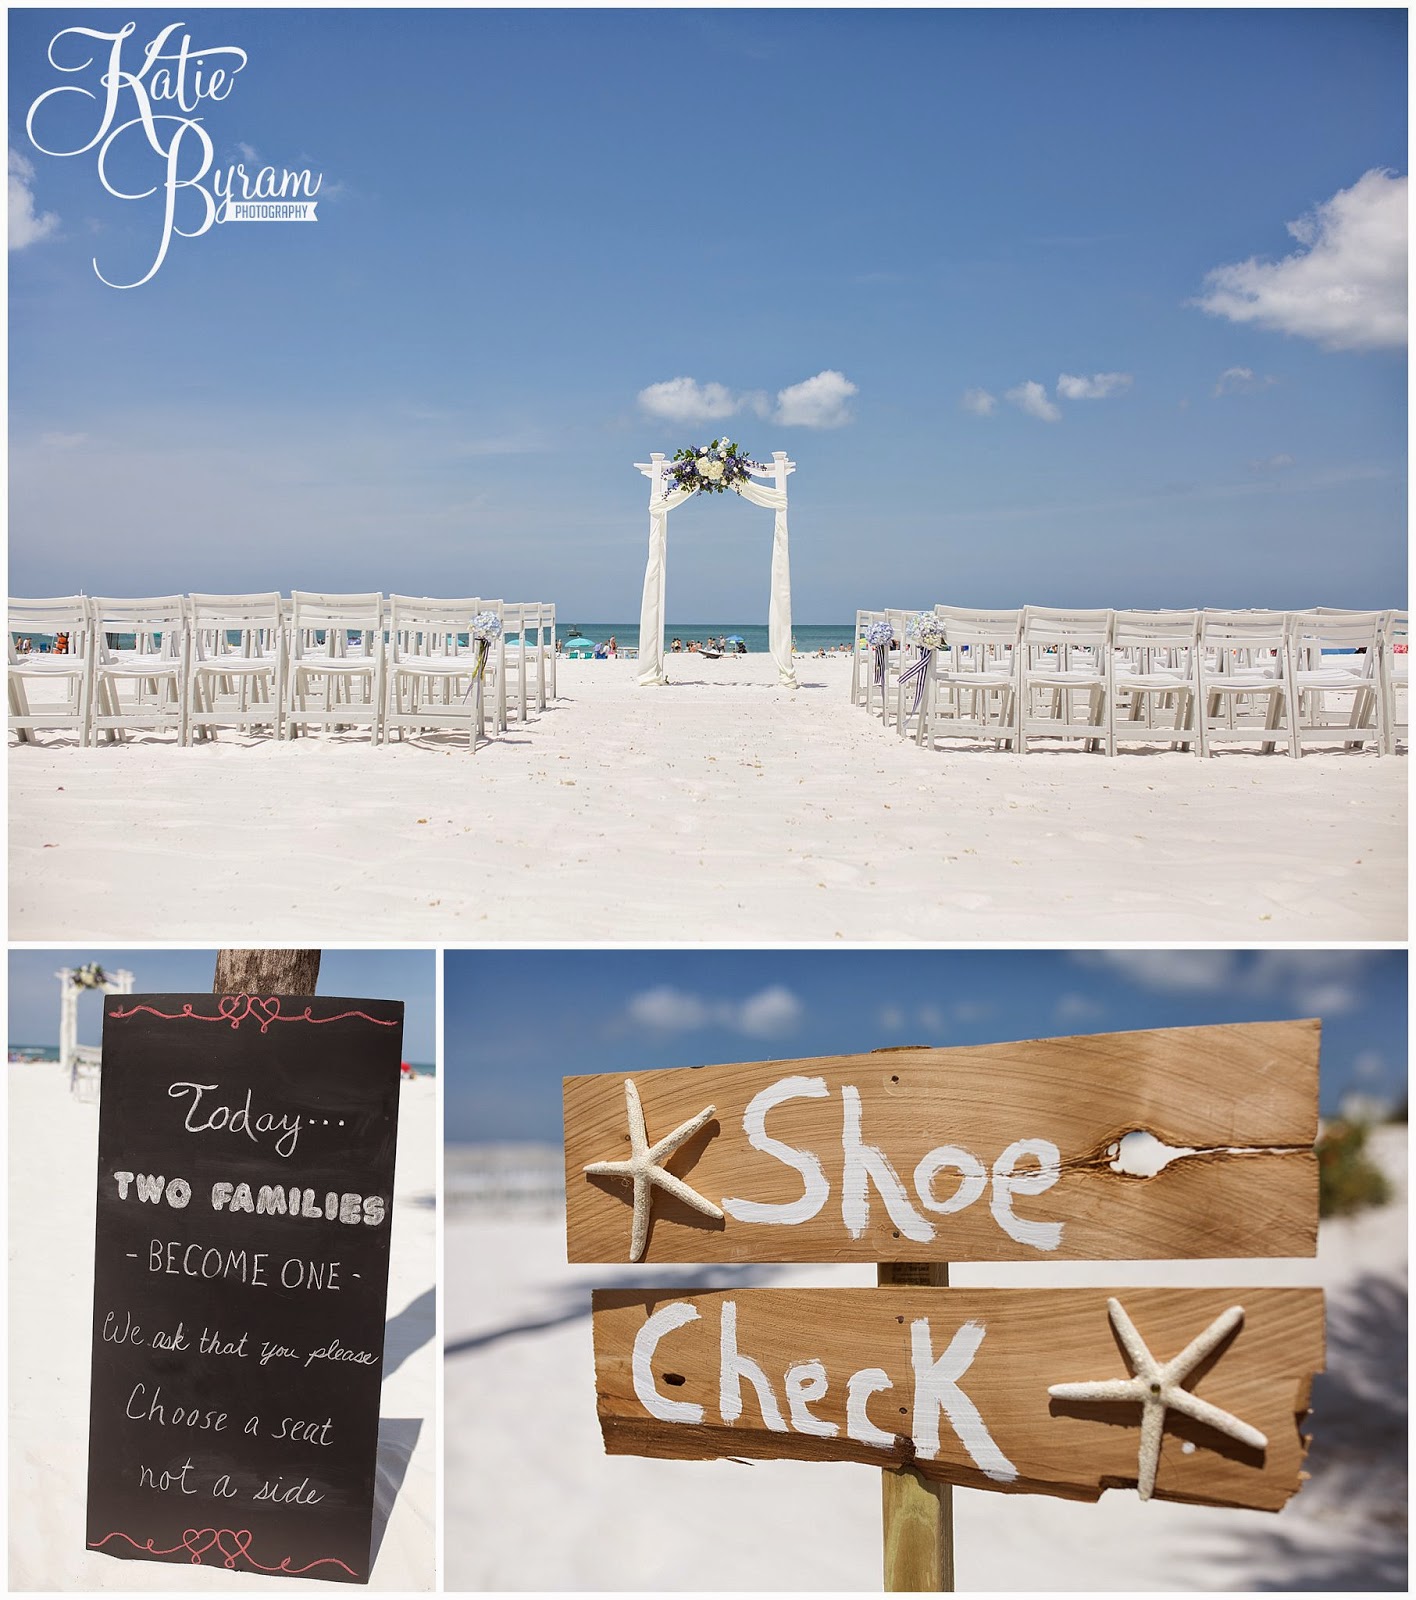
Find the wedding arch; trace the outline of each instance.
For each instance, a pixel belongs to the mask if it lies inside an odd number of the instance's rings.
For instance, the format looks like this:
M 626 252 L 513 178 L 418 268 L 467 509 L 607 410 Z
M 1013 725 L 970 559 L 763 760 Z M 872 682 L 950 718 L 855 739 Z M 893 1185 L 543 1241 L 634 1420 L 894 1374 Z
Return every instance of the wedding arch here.
M 646 686 L 667 683 L 663 655 L 667 514 L 700 491 L 668 487 L 666 480 L 674 465 L 661 453 L 653 453 L 649 463 L 635 463 L 636 469 L 650 479 L 649 542 L 639 630 L 639 684 Z M 787 476 L 796 469 L 785 452 L 774 452 L 771 464 L 750 467 L 751 476 L 771 479 L 772 487 L 752 481 L 751 477 L 732 484 L 732 489 L 750 503 L 774 511 L 769 610 L 769 650 L 777 666 L 781 686 L 798 688 L 793 664 L 787 517 Z
M 80 1098 L 96 1098 L 100 1055 L 99 1048 L 80 1045 L 78 1041 L 78 1004 L 81 995 L 88 992 L 107 994 L 131 994 L 133 989 L 133 973 L 125 968 L 106 971 L 94 962 L 77 968 L 62 968 L 55 975 L 61 987 L 59 1058 L 61 1072 L 67 1074 L 71 1091 Z

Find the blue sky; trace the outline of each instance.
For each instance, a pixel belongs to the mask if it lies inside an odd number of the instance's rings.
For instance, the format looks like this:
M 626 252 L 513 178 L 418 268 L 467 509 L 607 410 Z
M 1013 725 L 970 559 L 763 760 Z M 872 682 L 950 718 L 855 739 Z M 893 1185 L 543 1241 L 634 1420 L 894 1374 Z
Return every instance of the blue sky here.
M 59 987 L 54 975 L 63 968 L 95 962 L 109 970 L 125 968 L 133 972 L 136 992 L 210 993 L 216 950 L 117 949 L 84 947 L 71 949 L 12 949 L 9 956 L 8 1032 L 10 1043 L 58 1045 Z M 405 1004 L 404 1059 L 431 1065 L 435 1058 L 435 958 L 432 952 L 415 950 L 323 951 L 318 989 L 324 995 L 402 1000 Z M 80 1043 L 99 1044 L 102 1026 L 102 1006 L 96 997 L 82 997 L 78 1012 Z
M 1402 952 L 1196 950 L 1071 952 L 766 951 L 448 952 L 445 958 L 445 1125 L 449 1142 L 515 1139 L 560 1141 L 562 1076 L 865 1051 L 901 1043 L 944 1046 L 1173 1026 L 1318 1017 L 1323 1021 L 1320 1091 L 1323 1110 L 1332 1113 L 1352 1091 L 1393 1102 L 1406 1094 L 1407 1025 L 1406 956 Z
M 137 20 L 140 43 L 184 12 L 11 11 L 11 592 L 360 587 L 553 599 L 580 616 L 637 616 L 647 518 L 634 460 L 727 431 L 755 453 L 791 452 L 794 612 L 800 622 L 847 620 L 862 603 L 1400 604 L 1405 590 L 1404 222 L 1406 17 L 1403 11 L 703 12 L 195 11 L 193 49 L 238 46 L 249 58 L 224 99 L 199 105 L 219 165 L 268 163 L 321 175 L 316 224 L 227 224 L 181 239 L 143 287 L 111 289 L 146 272 L 161 232 L 159 200 L 120 201 L 100 188 L 95 155 L 43 155 L 26 137 L 26 109 L 64 78 L 45 58 L 60 28 Z M 765 610 L 770 523 L 760 511 L 720 498 L 675 513 L 668 607 L 751 621 Z M 52 151 L 82 143 L 75 99 L 49 103 L 35 130 Z M 125 145 L 112 170 L 131 189 L 141 162 Z

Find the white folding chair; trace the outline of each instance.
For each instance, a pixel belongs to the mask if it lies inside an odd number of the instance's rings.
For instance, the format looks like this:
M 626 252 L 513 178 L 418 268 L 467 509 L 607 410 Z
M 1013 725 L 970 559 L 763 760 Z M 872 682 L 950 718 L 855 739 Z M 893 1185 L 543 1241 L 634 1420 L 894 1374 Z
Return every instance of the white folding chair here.
M 1218 743 L 1260 743 L 1265 754 L 1271 753 L 1282 736 L 1292 754 L 1296 753 L 1292 708 L 1289 699 L 1287 671 L 1287 613 L 1262 610 L 1218 611 L 1201 612 L 1198 717 L 1202 756 L 1210 757 Z
M 872 654 L 864 641 L 871 621 L 884 617 L 882 613 L 858 609 L 856 615 L 850 686 L 851 704 L 864 706 L 867 702 L 869 678 L 872 660 Z
M 529 602 L 521 605 L 522 617 L 521 635 L 523 650 L 530 650 L 530 655 L 524 666 L 527 675 L 528 693 L 532 696 L 538 714 L 545 711 L 547 702 L 547 673 L 545 639 L 545 606 L 539 602 Z
M 90 719 L 91 740 L 102 734 L 107 740 L 122 739 L 128 729 L 174 730 L 180 744 L 187 744 L 189 626 L 186 598 L 178 595 L 133 599 L 95 598 L 90 602 L 94 660 Z
M 904 638 L 906 618 L 911 614 L 902 608 L 859 612 L 855 652 L 857 660 L 852 679 L 863 683 L 863 704 L 868 715 L 876 715 L 878 697 L 878 713 L 883 724 L 887 719 L 890 697 L 891 672 L 899 668 L 899 650 Z M 870 628 L 883 623 L 890 627 L 890 641 L 882 649 L 868 643 Z
M 1018 732 L 1021 611 L 1017 610 L 983 610 L 939 604 L 934 610 L 945 631 L 945 645 L 933 653 L 916 727 L 916 742 L 934 747 L 940 738 L 966 738 L 1015 749 Z
M 189 669 L 189 737 L 214 737 L 217 727 L 269 727 L 277 739 L 281 732 L 286 665 L 285 634 L 281 596 L 276 592 L 227 595 L 195 593 L 188 596 L 192 638 Z
M 473 630 L 474 620 L 487 612 L 503 622 L 502 603 L 471 598 L 446 600 L 391 595 L 387 694 L 382 733 L 386 742 L 396 728 L 402 738 L 407 730 L 466 733 L 471 751 L 485 738 L 486 667 L 494 651 L 481 649 Z
M 1380 686 L 1385 704 L 1383 715 L 1388 754 L 1394 754 L 1398 741 L 1409 747 L 1409 613 L 1404 610 L 1392 610 L 1385 614 L 1379 663 Z M 1398 706 L 1398 694 L 1403 698 L 1404 705 Z
M 527 656 L 529 648 L 526 637 L 534 616 L 539 633 L 539 606 L 525 603 L 504 602 L 502 611 L 504 623 L 503 646 L 507 677 L 504 705 L 508 708 L 507 715 L 514 709 L 518 724 L 525 725 L 529 715 Z
M 1019 749 L 1026 754 L 1030 738 L 1084 739 L 1089 749 L 1103 743 L 1107 755 L 1115 755 L 1110 708 L 1112 665 L 1111 638 L 1112 612 L 1108 609 L 1072 610 L 1028 605 L 1023 608 L 1019 678 Z M 1084 719 L 1076 720 L 1077 697 L 1085 697 Z
M 556 633 L 556 606 L 552 603 L 543 603 L 542 609 L 543 631 L 543 651 L 549 676 L 549 695 L 552 700 L 558 699 L 557 678 L 557 663 L 558 653 Z
M 1154 611 L 1117 610 L 1113 619 L 1113 679 L 1110 699 L 1113 742 L 1162 742 L 1186 746 L 1198 757 L 1199 739 L 1195 709 L 1198 701 L 1199 613 L 1195 610 Z M 1168 727 L 1156 719 L 1168 715 L 1172 718 Z
M 285 732 L 291 739 L 311 726 L 334 728 L 367 725 L 373 742 L 378 740 L 384 693 L 384 610 L 381 592 L 330 594 L 292 590 Z
M 70 596 L 38 599 L 11 598 L 8 603 L 7 681 L 10 730 L 22 744 L 37 743 L 35 732 L 39 729 L 71 730 L 80 746 L 88 742 L 92 678 L 92 641 L 90 607 L 86 596 Z M 30 684 L 40 691 L 32 694 Z
M 1295 731 L 1293 754 L 1301 756 L 1304 745 L 1339 742 L 1354 748 L 1370 742 L 1380 755 L 1386 749 L 1385 698 L 1381 689 L 1379 663 L 1384 613 L 1313 610 L 1289 615 L 1287 650 L 1288 687 Z

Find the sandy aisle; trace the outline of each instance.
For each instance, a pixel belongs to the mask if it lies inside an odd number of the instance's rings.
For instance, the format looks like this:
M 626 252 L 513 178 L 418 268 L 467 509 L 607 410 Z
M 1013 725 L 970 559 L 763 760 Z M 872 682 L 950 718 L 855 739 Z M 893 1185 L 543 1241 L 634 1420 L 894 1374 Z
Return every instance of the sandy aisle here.
M 1179 752 L 1129 754 L 1110 761 L 1073 750 L 1022 757 L 988 751 L 920 752 L 848 704 L 846 659 L 799 661 L 800 692 L 779 691 L 769 657 L 672 662 L 682 681 L 664 690 L 639 690 L 633 662 L 562 662 L 558 704 L 470 759 L 465 748 L 368 748 L 363 742 L 222 743 L 184 751 L 156 741 L 93 750 L 10 748 L 10 928 L 14 938 L 176 938 L 307 942 L 377 930 L 380 940 L 851 940 L 1400 939 L 1406 935 L 1406 760 L 1318 751 L 1300 760 L 1229 751 L 1207 763 Z
M 9 1579 L 12 1590 L 184 1590 L 225 1588 L 305 1590 L 313 1580 L 286 1581 L 204 1565 L 199 1581 L 188 1565 L 110 1559 L 85 1549 L 84 1511 L 86 1482 L 97 1106 L 72 1099 L 54 1063 L 9 1065 L 9 1330 L 10 1334 Z M 439 1446 L 435 1425 L 435 1081 L 427 1077 L 402 1086 L 374 1529 L 385 1523 L 369 1587 L 376 1590 L 424 1590 L 433 1587 L 436 1458 Z M 318 1587 L 348 1591 L 349 1585 L 319 1582 Z
M 617 1284 L 869 1284 L 871 1268 L 694 1269 L 566 1266 L 561 1220 L 449 1222 L 446 1405 L 447 1588 L 879 1590 L 879 1472 L 849 1464 L 657 1461 L 604 1455 L 595 1416 L 588 1290 Z M 1090 1506 L 1039 1496 L 956 1491 L 957 1579 L 960 1590 L 1191 1590 L 1404 1588 L 1405 1578 L 1406 1130 L 1383 1129 L 1376 1148 L 1401 1197 L 1380 1211 L 1322 1225 L 1318 1260 L 955 1267 L 957 1283 L 1068 1283 L 1322 1284 L 1329 1292 L 1329 1371 L 1314 1385 L 1312 1480 L 1279 1516 L 1154 1502 L 1117 1490 Z

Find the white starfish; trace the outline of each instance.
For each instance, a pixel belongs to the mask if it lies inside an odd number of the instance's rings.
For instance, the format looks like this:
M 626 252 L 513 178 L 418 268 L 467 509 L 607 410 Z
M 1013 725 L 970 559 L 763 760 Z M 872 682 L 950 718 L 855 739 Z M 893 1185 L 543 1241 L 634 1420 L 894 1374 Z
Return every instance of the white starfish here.
M 1155 1486 L 1166 1410 L 1171 1408 L 1254 1448 L 1266 1449 L 1267 1438 L 1257 1429 L 1181 1387 L 1182 1381 L 1244 1319 L 1243 1307 L 1235 1306 L 1225 1311 L 1168 1363 L 1156 1361 L 1117 1298 L 1108 1298 L 1110 1319 L 1123 1345 L 1133 1371 L 1132 1378 L 1051 1385 L 1048 1394 L 1061 1399 L 1139 1402 L 1143 1406 L 1138 1485 L 1140 1499 L 1149 1499 Z
M 593 1162 L 584 1167 L 584 1173 L 630 1179 L 633 1183 L 633 1219 L 629 1260 L 636 1262 L 642 1258 L 647 1241 L 652 1203 L 652 1188 L 656 1185 L 705 1215 L 722 1220 L 724 1212 L 662 1166 L 664 1160 L 697 1133 L 715 1113 L 715 1107 L 711 1105 L 650 1146 L 641 1102 L 634 1080 L 625 1079 L 625 1092 L 632 1152 L 628 1160 Z

